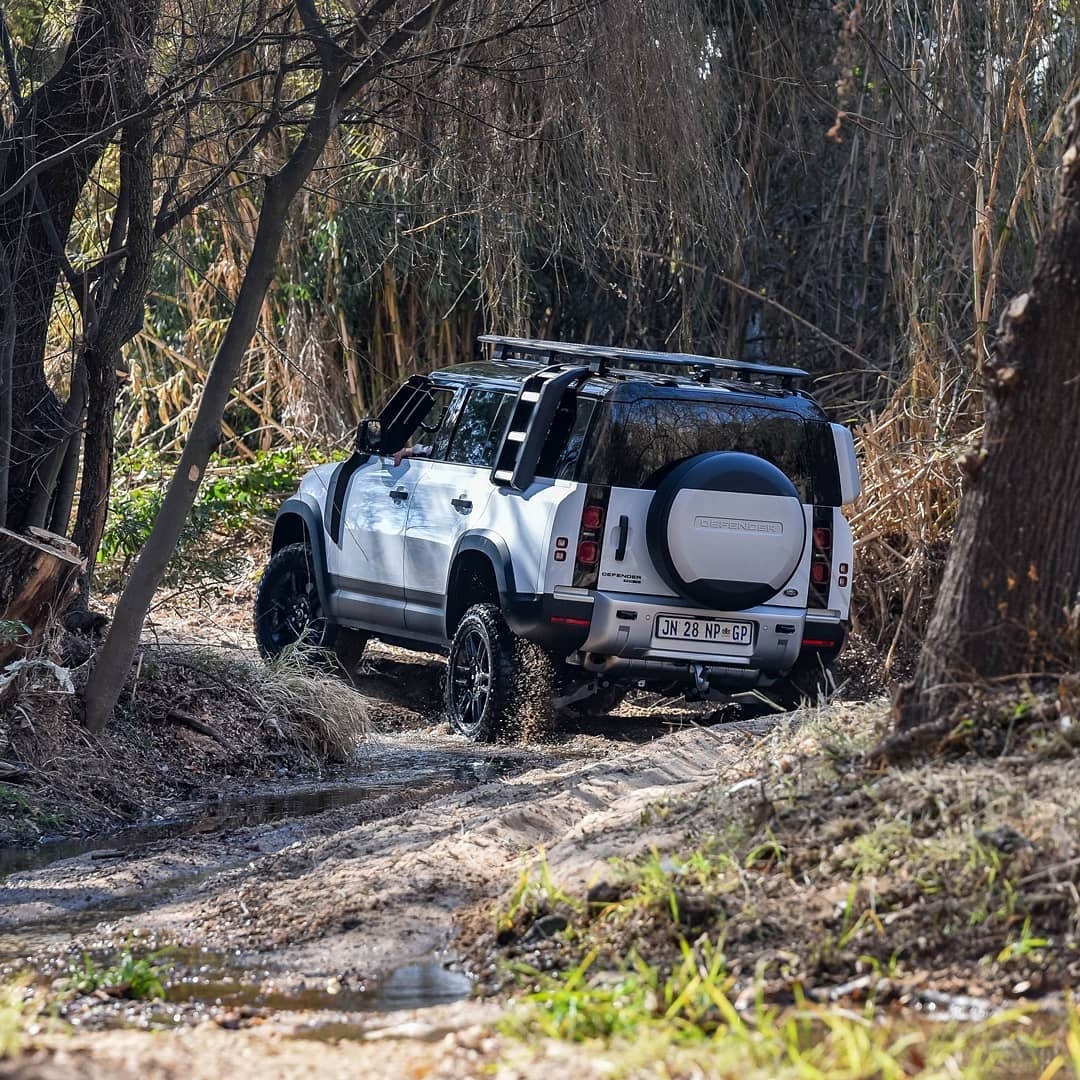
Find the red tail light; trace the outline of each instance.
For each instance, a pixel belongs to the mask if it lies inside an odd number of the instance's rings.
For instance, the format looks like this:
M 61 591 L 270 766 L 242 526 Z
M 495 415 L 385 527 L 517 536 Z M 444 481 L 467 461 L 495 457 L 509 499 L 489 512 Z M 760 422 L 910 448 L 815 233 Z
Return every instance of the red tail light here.
M 603 541 L 603 529 L 607 514 L 609 490 L 601 486 L 589 485 L 581 513 L 576 547 L 573 583 L 574 587 L 591 589 L 597 588 Z
M 812 559 L 810 569 L 810 586 L 808 598 L 808 607 L 823 609 L 828 607 L 829 597 L 832 575 L 833 540 L 832 517 L 833 512 L 831 507 L 815 507 L 811 537 L 812 543 Z
M 597 563 L 599 555 L 599 545 L 593 541 L 586 540 L 579 543 L 577 551 L 577 563 L 587 566 L 592 566 Z
M 589 530 L 597 530 L 601 528 L 603 524 L 605 514 L 603 506 L 593 505 L 586 505 L 582 513 L 581 522 L 581 528 Z

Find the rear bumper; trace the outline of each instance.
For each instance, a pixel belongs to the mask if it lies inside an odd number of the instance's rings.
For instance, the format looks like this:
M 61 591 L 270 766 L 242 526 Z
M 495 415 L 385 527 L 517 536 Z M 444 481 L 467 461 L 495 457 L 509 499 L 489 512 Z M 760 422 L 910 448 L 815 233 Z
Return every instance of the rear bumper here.
M 800 658 L 812 653 L 828 664 L 843 647 L 847 626 L 839 617 L 822 616 L 815 612 L 809 619 L 803 609 L 764 605 L 737 612 L 708 611 L 676 598 L 583 591 L 575 595 L 503 597 L 503 607 L 513 632 L 579 664 L 584 670 L 617 678 L 661 682 L 683 681 L 701 686 L 704 681 L 720 691 L 768 686 L 788 673 Z M 665 615 L 695 620 L 714 619 L 753 624 L 753 641 L 745 646 L 659 641 L 655 635 L 658 617 Z
M 604 665 L 607 659 L 654 662 L 686 668 L 703 664 L 715 669 L 748 670 L 773 675 L 788 671 L 795 663 L 803 636 L 804 612 L 800 609 L 763 605 L 736 612 L 706 610 L 678 599 L 626 594 L 612 595 L 596 593 L 589 633 L 581 647 L 587 666 Z M 752 625 L 752 641 L 744 645 L 666 641 L 657 638 L 658 618 L 667 615 L 689 620 L 716 619 Z

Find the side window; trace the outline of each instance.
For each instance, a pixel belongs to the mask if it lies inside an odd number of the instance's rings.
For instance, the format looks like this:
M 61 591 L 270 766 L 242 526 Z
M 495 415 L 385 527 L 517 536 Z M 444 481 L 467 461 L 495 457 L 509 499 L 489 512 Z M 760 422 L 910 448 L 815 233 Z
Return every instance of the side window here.
M 444 460 L 452 426 L 453 404 L 455 392 L 447 388 L 433 388 L 432 393 L 433 400 L 430 407 L 420 421 L 410 440 L 416 456 L 423 456 Z
M 462 408 L 445 456 L 446 461 L 491 468 L 501 438 L 509 421 L 516 396 L 507 391 L 477 389 L 470 392 Z
M 588 428 L 597 404 L 597 399 L 580 395 L 568 396 L 568 400 L 559 409 L 552 424 L 551 431 L 537 467 L 537 476 L 562 479 L 574 479 L 577 471 L 577 463 L 584 445 Z

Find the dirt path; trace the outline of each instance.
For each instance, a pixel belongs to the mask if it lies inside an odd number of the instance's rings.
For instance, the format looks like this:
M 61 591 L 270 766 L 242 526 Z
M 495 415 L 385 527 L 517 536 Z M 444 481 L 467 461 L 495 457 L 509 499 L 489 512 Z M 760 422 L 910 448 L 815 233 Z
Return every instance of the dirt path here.
M 0 886 L 0 957 L 33 956 L 41 967 L 75 951 L 136 942 L 140 949 L 174 944 L 174 981 L 185 983 L 186 1000 L 175 1005 L 176 1032 L 151 1037 L 127 1031 L 40 1040 L 39 1062 L 20 1075 L 162 1075 L 211 1076 L 257 1058 L 259 1075 L 355 1075 L 367 1053 L 377 1075 L 423 1075 L 444 1066 L 459 1076 L 493 1008 L 472 1001 L 416 1013 L 365 1009 L 370 988 L 404 970 L 428 984 L 429 998 L 447 990 L 439 973 L 452 960 L 455 915 L 508 891 L 542 849 L 563 880 L 585 888 L 607 858 L 665 846 L 663 831 L 642 825 L 645 807 L 725 777 L 735 780 L 757 734 L 782 721 L 753 721 L 719 728 L 690 728 L 641 744 L 619 745 L 595 736 L 589 751 L 577 736 L 536 752 L 539 768 L 522 758 L 521 748 L 486 753 L 436 731 L 383 736 L 371 752 L 400 762 L 422 753 L 487 763 L 474 779 L 396 788 L 379 798 L 309 818 L 157 842 L 131 852 L 91 853 L 46 868 L 12 874 Z M 160 1023 L 161 1009 L 123 1007 L 125 1023 Z M 320 1032 L 322 1041 L 297 1047 L 287 1036 Z M 373 1002 L 376 1009 L 411 1003 L 407 995 Z M 337 1031 L 353 1037 L 335 1045 L 325 1041 Z M 256 1030 L 222 1034 L 219 1025 Z M 101 1012 L 122 1009 L 109 1001 Z

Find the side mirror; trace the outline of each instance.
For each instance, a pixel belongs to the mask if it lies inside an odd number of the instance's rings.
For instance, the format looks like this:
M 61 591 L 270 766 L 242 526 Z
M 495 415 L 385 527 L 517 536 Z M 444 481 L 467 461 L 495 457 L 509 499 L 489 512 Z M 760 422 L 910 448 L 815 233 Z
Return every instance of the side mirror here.
M 358 427 L 356 436 L 355 449 L 358 454 L 380 454 L 382 439 L 381 423 L 376 419 L 369 418 L 361 421 Z

